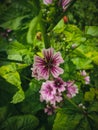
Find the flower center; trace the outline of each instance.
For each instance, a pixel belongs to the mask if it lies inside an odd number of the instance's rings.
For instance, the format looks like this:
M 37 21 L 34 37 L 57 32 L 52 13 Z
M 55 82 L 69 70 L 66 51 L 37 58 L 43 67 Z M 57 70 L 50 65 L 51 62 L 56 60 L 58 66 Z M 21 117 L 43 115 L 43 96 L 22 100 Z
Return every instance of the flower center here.
M 49 69 L 51 69 L 53 66 L 53 60 L 51 59 L 47 60 L 45 62 L 45 67 Z
M 56 88 L 60 88 L 62 84 L 61 82 L 57 81 L 55 81 L 55 86 Z
M 48 85 L 47 88 L 46 93 L 50 95 L 53 90 L 53 88 L 52 87 Z

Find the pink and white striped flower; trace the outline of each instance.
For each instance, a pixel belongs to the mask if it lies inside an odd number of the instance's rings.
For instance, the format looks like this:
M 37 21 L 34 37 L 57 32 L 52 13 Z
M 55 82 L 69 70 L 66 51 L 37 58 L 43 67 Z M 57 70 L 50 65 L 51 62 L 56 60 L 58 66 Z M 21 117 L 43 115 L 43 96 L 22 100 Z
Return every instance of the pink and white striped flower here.
M 34 57 L 34 61 L 33 68 L 37 68 L 38 69 L 37 73 L 39 76 L 40 77 L 47 80 L 48 79 L 50 74 L 52 74 L 52 76 L 56 78 L 61 74 L 63 74 L 64 70 L 58 66 L 65 61 L 63 59 L 60 52 L 58 52 L 54 54 L 54 50 L 55 49 L 51 48 L 48 49 L 44 49 L 43 52 L 43 58 L 38 56 L 36 56 Z M 31 76 L 35 77 L 37 76 L 33 75 Z
M 77 95 L 75 94 L 78 94 L 78 88 L 76 84 L 74 84 L 74 81 L 70 81 L 66 82 L 67 97 L 69 98 L 71 98 Z
M 55 79 L 53 83 L 55 88 L 56 88 L 58 92 L 62 92 L 66 90 L 65 89 L 66 83 L 59 77 Z
M 62 7 L 64 11 L 66 10 L 69 5 L 69 3 L 73 0 L 62 0 Z
M 52 4 L 52 1 L 54 0 L 43 0 L 43 3 L 47 5 L 50 4 Z
M 40 101 L 44 101 L 44 100 L 48 103 L 49 102 L 53 99 L 55 94 L 56 94 L 56 90 L 53 85 L 53 82 L 51 81 L 47 81 L 43 83 L 41 87 L 41 90 L 38 92 L 41 94 L 40 97 Z
M 85 84 L 90 84 L 90 76 L 87 76 L 83 79 L 85 80 Z
M 50 104 L 54 106 L 56 106 L 56 103 L 59 103 L 63 100 L 62 95 L 61 93 L 57 92 L 56 93 L 53 98 L 53 99 L 50 100 Z
M 32 77 L 34 77 L 38 80 L 44 79 L 39 75 L 39 69 L 35 67 L 30 69 L 32 70 Z
M 56 106 L 56 103 L 58 103 L 62 101 L 63 100 L 62 95 L 62 93 L 58 91 L 57 90 L 57 89 L 54 85 L 54 81 L 47 81 L 43 83 L 39 92 L 40 94 L 40 100 L 41 102 L 46 101 L 46 103 L 50 103 L 52 105 Z
M 83 77 L 85 85 L 86 84 L 90 84 L 90 76 L 85 72 L 87 71 L 84 70 L 80 71 L 80 75 Z
M 55 106 L 50 106 L 48 104 L 44 110 L 45 113 L 47 113 L 47 115 L 52 115 L 54 112 L 56 108 Z

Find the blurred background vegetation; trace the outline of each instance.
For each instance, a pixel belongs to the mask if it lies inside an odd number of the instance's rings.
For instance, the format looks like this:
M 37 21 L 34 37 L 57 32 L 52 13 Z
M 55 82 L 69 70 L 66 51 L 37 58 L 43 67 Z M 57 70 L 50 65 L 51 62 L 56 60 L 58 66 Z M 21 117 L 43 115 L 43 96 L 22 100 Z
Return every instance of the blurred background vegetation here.
M 96 0 L 91 1 L 93 0 L 77 0 L 71 8 L 68 13 L 69 19 L 70 19 L 70 23 L 75 23 L 73 24 L 79 25 L 77 26 L 81 28 L 81 29 L 85 27 L 86 26 L 97 26 L 98 24 L 98 5 L 97 3 L 98 1 Z
M 73 5 L 72 7 L 71 5 L 71 9 L 70 9 L 66 12 L 64 13 L 68 16 L 69 20 L 69 23 L 74 24 L 76 24 L 79 28 L 84 29 L 85 26 L 94 26 L 98 25 L 98 6 L 97 2 L 98 2 L 97 0 L 76 0 L 74 4 Z M 30 17 L 34 16 L 35 13 L 33 8 L 32 7 L 32 0 L 24 0 L 26 1 L 22 0 L 0 0 L 0 24 L 1 24 L 6 21 L 6 22 L 11 19 L 14 18 L 21 16 L 23 17 L 20 19 L 26 20 L 28 23 L 28 21 L 30 18 Z M 37 4 L 38 8 L 40 7 Z M 36 12 L 37 14 L 37 9 Z M 26 16 L 27 15 L 29 16 Z M 26 18 L 28 19 L 25 19 Z

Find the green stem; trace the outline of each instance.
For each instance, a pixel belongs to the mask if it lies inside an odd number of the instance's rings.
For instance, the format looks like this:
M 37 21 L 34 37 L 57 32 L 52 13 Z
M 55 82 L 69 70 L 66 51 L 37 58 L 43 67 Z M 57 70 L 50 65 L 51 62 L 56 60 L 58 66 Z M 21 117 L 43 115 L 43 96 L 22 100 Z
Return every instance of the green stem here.
M 13 60 L 4 58 L 0 58 L 0 61 L 11 62 L 19 63 L 23 63 L 23 61 Z
M 50 44 L 50 38 L 49 38 L 49 35 L 48 36 L 47 29 L 46 29 L 46 23 L 42 19 L 40 20 L 40 27 L 41 27 L 41 31 L 44 39 L 45 48 L 49 48 L 52 45 Z M 42 18 L 42 17 L 41 17 Z
M 79 109 L 78 105 L 75 104 L 72 100 L 68 98 L 64 95 L 64 98 L 69 102 L 76 108 Z

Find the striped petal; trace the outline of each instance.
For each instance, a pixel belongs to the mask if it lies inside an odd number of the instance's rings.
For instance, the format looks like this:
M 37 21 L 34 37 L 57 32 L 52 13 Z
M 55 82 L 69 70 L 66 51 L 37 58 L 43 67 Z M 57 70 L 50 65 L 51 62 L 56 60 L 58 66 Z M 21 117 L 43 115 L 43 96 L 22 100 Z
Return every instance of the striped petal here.
M 53 64 L 58 65 L 61 63 L 64 63 L 64 61 L 62 57 L 60 52 L 57 52 L 53 57 Z
M 48 60 L 52 59 L 52 58 L 54 54 L 54 49 L 52 48 L 48 48 L 50 49 L 45 49 L 44 48 L 43 53 L 45 60 L 47 60 L 48 62 Z
M 51 70 L 51 75 L 52 73 L 53 77 L 57 78 L 59 75 L 64 73 L 64 70 L 61 68 L 57 66 L 54 66 Z

